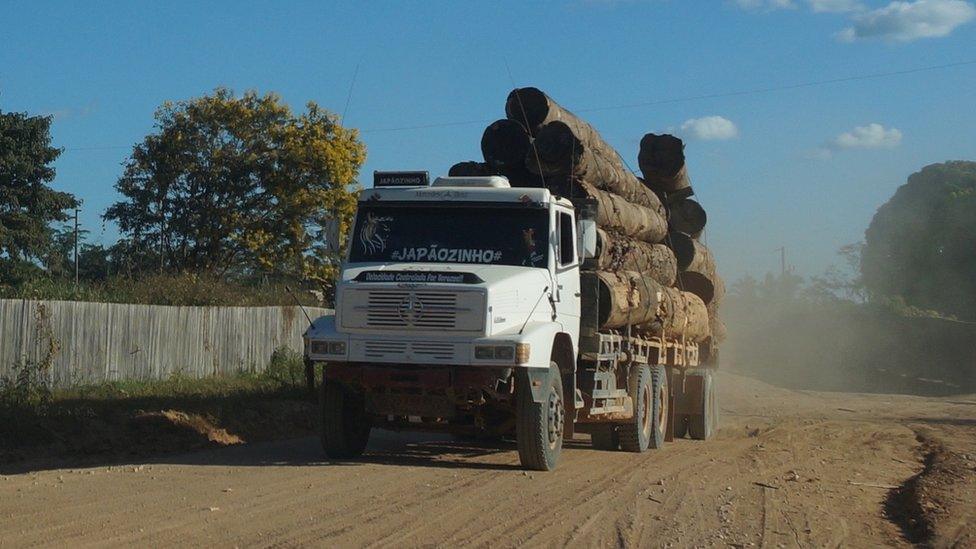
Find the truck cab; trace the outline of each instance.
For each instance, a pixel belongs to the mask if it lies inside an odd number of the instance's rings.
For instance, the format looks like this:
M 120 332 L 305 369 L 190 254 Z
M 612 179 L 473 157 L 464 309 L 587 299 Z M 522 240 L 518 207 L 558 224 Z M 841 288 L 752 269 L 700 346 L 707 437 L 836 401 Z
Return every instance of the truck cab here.
M 352 457 L 362 453 L 372 428 L 444 430 L 476 437 L 516 436 L 521 460 L 530 469 L 554 468 L 564 437 L 573 433 L 575 412 L 583 402 L 575 383 L 581 321 L 580 264 L 596 245 L 595 223 L 577 220 L 573 204 L 543 188 L 512 188 L 504 177 L 440 177 L 428 186 L 425 172 L 377 173 L 374 188 L 363 190 L 336 289 L 335 314 L 317 318 L 306 334 L 306 354 L 308 361 L 324 363 L 322 390 L 322 442 L 325 453 L 334 458 Z

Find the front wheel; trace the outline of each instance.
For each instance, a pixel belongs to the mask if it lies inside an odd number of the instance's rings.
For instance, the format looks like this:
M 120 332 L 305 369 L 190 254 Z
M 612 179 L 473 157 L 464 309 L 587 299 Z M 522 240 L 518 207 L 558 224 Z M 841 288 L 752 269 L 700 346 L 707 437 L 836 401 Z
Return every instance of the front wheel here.
M 532 393 L 530 376 L 523 370 L 518 370 L 518 384 L 516 392 L 516 428 L 517 446 L 521 464 L 528 469 L 546 471 L 554 469 L 561 453 L 565 415 L 561 378 L 558 366 L 553 362 L 550 366 L 545 396 L 542 402 L 535 402 Z
M 320 437 L 323 450 L 328 457 L 338 459 L 354 458 L 362 454 L 367 444 L 371 429 L 371 421 L 365 410 L 364 400 L 361 394 L 336 382 L 323 382 L 321 390 L 320 406 L 321 410 L 321 422 Z

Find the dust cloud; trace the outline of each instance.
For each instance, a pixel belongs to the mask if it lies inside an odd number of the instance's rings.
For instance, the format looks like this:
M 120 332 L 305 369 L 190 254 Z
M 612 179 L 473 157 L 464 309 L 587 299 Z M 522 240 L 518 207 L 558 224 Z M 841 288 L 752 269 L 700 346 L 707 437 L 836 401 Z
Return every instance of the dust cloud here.
M 750 279 L 735 284 L 721 311 L 730 335 L 721 350 L 721 367 L 791 389 L 830 391 L 944 395 L 976 392 L 976 325 L 933 316 L 913 316 L 890 305 L 833 298 L 803 288 L 797 278 L 768 276 L 763 283 Z

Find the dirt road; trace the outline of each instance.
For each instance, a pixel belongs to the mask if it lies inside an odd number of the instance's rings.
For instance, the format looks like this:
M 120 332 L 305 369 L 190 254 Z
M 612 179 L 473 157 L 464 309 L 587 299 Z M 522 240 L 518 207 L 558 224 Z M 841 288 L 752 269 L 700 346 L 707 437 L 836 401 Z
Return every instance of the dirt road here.
M 909 545 L 912 540 L 938 545 L 976 546 L 976 397 L 928 398 L 901 396 L 796 392 L 775 388 L 747 378 L 725 374 L 720 377 L 722 428 L 716 439 L 705 443 L 681 440 L 642 455 L 592 450 L 584 435 L 568 443 L 557 472 L 523 473 L 512 445 L 500 450 L 463 443 L 446 436 L 375 433 L 366 459 L 353 463 L 324 462 L 314 438 L 215 450 L 130 464 L 0 475 L 0 546 L 49 545 L 328 545 L 333 546 L 494 545 L 705 546 L 772 547 Z

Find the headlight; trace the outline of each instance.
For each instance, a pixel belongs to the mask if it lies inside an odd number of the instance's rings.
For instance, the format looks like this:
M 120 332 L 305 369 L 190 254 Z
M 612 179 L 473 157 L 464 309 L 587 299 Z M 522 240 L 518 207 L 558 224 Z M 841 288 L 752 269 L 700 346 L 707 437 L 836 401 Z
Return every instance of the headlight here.
M 340 341 L 312 341 L 309 346 L 309 350 L 311 355 L 333 355 L 337 356 L 346 354 L 346 342 Z
M 495 348 L 495 358 L 500 360 L 510 361 L 514 359 L 514 348 L 509 346 L 500 346 Z
M 478 360 L 492 360 L 494 357 L 494 346 L 482 346 L 478 345 L 480 346 L 475 346 L 475 358 Z
M 328 346 L 328 342 L 322 341 L 312 341 L 309 346 L 310 354 L 319 355 L 329 354 Z
M 491 360 L 509 362 L 513 362 L 516 355 L 516 351 L 514 347 L 510 345 L 477 345 L 475 348 L 475 360 Z

